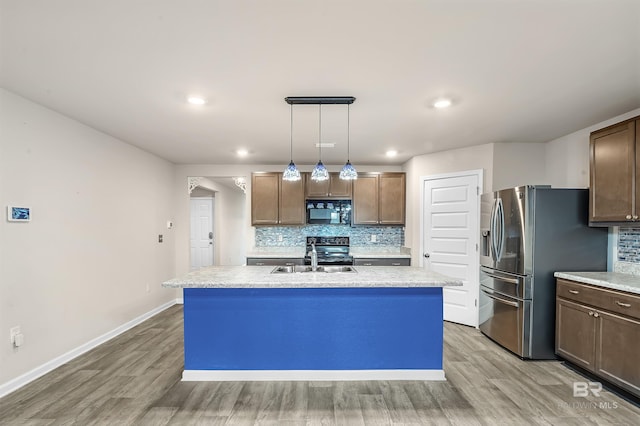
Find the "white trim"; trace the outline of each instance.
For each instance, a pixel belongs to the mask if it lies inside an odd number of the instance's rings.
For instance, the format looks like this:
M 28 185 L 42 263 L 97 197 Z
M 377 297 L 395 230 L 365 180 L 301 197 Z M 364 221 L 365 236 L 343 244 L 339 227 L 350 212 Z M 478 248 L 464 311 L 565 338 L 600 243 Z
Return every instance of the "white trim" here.
M 31 370 L 26 373 L 0 385 L 0 398 L 16 390 L 79 356 L 117 336 L 163 311 L 176 304 L 178 300 L 172 300 L 164 304 L 147 312 L 120 326 L 94 339 Z
M 180 304 L 183 305 L 184 303 L 184 298 L 180 297 L 182 298 L 177 298 L 175 301 L 176 304 Z
M 408 380 L 431 381 L 446 381 L 443 369 L 416 370 L 403 369 L 399 370 L 183 370 L 182 381 L 332 381 L 375 380 Z

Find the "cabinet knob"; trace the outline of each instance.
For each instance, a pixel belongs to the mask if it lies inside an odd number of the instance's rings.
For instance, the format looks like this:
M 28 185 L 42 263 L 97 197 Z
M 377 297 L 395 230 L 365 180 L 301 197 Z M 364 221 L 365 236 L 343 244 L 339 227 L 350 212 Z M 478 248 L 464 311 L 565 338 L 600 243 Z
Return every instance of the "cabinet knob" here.
M 577 290 L 573 290 L 569 289 L 568 292 L 572 294 L 577 294 L 580 292 Z
M 638 215 L 633 215 L 633 220 L 636 220 L 640 217 Z
M 599 317 L 599 313 L 597 312 L 596 312 L 592 315 L 595 317 Z
M 629 220 L 633 219 L 632 218 L 632 216 L 630 215 L 626 215 L 626 219 Z
M 594 314 L 594 312 L 590 311 L 588 313 L 589 316 L 593 316 Z
M 619 302 L 621 301 L 616 301 L 616 304 L 622 307 L 628 308 L 631 307 L 631 304 L 627 303 Z
M 424 253 L 424 257 L 426 258 L 430 258 L 430 254 L 428 253 Z

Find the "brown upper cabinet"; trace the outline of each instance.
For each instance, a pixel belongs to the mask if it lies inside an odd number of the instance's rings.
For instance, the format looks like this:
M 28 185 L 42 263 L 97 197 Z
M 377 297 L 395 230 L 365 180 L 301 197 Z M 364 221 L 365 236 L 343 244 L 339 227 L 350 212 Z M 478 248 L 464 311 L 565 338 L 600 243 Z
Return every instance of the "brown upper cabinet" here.
M 640 117 L 636 117 L 591 133 L 590 142 L 590 186 L 589 223 L 593 226 L 607 226 L 612 224 L 639 221 L 640 214 Z
M 303 173 L 305 184 L 305 190 L 306 198 L 311 199 L 351 199 L 352 195 L 352 181 L 348 180 L 343 180 L 339 178 L 339 173 L 329 173 L 329 180 L 319 182 L 311 180 L 311 173 Z
M 264 173 L 252 173 L 252 180 L 251 198 L 252 206 L 252 225 L 304 225 L 305 221 L 304 179 L 293 182 L 282 180 L 282 173 L 272 172 L 266 172 Z
M 383 173 L 359 173 L 358 179 L 353 182 L 353 198 L 352 202 L 353 212 L 352 225 L 403 225 L 405 221 L 405 195 L 406 191 L 405 178 L 405 173 L 393 172 Z

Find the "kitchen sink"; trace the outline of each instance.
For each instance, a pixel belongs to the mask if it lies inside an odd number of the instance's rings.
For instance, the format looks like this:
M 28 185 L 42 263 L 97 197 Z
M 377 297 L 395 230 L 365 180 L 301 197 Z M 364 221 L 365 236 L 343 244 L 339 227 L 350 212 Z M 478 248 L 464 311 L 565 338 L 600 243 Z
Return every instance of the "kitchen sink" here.
M 306 273 L 313 272 L 311 266 L 295 265 L 288 266 L 278 266 L 273 269 L 271 273 L 281 274 L 292 273 Z M 352 266 L 326 266 L 322 265 L 317 267 L 317 271 L 314 272 L 323 273 L 357 273 L 357 270 Z

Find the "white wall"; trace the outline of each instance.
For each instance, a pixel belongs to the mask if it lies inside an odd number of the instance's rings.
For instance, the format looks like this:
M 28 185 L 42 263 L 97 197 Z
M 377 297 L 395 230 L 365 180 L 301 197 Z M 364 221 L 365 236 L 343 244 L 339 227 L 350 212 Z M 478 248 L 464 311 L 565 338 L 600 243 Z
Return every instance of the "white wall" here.
M 633 117 L 640 115 L 640 108 L 593 125 L 557 139 L 550 141 L 545 144 L 545 160 L 548 179 L 550 184 L 555 187 L 582 188 L 587 188 L 589 185 L 589 140 L 591 132 L 627 119 Z
M 492 145 L 494 150 L 493 159 L 493 175 L 492 186 L 493 190 L 505 189 L 523 185 L 540 185 L 549 184 L 550 181 L 546 174 L 545 153 L 545 143 L 496 143 Z
M 166 229 L 166 221 L 172 218 L 172 189 L 175 168 L 172 164 L 0 88 L 0 206 L 3 215 L 0 224 L 0 386 L 21 375 L 175 298 L 175 291 L 161 288 L 161 282 L 174 276 L 175 245 L 172 231 Z M 31 223 L 9 223 L 5 217 L 7 204 L 32 207 Z M 25 344 L 16 350 L 9 344 L 9 328 L 19 325 L 25 337 Z M 158 234 L 164 234 L 164 244 L 158 244 Z

